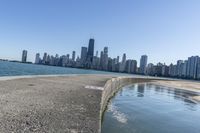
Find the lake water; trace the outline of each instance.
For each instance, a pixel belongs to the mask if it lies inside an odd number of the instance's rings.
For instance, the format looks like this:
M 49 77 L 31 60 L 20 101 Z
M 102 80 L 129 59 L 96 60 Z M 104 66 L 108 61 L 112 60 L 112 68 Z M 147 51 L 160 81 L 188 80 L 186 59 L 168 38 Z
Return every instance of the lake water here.
M 148 83 L 143 84 L 136 84 L 129 86 L 124 87 L 121 91 L 118 92 L 114 98 L 113 98 L 108 106 L 108 108 L 104 115 L 102 129 L 102 133 L 200 133 L 200 104 L 194 101 L 190 100 L 190 96 L 198 95 L 197 93 L 176 89 L 172 89 L 165 87 L 155 85 Z
M 66 74 L 119 74 L 121 73 L 115 73 L 99 71 L 92 70 L 88 70 L 72 68 L 60 67 L 50 66 L 40 65 L 30 64 L 26 64 L 14 62 L 0 61 L 0 76 L 12 76 L 29 75 L 49 75 Z M 126 75 L 128 74 L 120 74 L 122 75 Z

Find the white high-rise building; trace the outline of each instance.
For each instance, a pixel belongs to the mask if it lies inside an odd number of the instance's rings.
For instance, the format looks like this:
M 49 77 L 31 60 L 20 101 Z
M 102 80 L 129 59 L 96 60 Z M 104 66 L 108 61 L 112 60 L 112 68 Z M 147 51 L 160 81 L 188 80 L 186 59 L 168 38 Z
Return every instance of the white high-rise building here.
M 122 58 L 122 62 L 120 64 L 119 68 L 119 72 L 124 72 L 125 71 L 126 63 L 126 54 L 124 53 Z

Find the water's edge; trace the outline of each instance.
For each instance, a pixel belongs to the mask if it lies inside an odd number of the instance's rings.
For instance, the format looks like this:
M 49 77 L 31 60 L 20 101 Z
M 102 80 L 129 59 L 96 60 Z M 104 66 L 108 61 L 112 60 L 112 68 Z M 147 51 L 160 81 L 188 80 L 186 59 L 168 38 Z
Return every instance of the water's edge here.
M 168 79 L 164 79 L 145 77 L 137 77 L 123 76 L 121 77 L 115 77 L 111 79 L 106 82 L 103 88 L 104 88 L 102 92 L 100 107 L 99 122 L 99 133 L 101 133 L 101 130 L 103 118 L 104 113 L 106 110 L 109 102 L 117 92 L 125 86 L 136 83 L 141 83 L 152 82 L 160 80 L 170 80 Z M 6 80 L 20 79 L 27 78 L 47 77 L 53 77 L 60 76 L 58 77 L 67 76 L 78 76 L 79 74 L 66 74 L 68 75 L 49 75 L 25 76 L 14 76 L 4 77 L 0 77 L 0 81 L 3 80 L 3 81 Z M 91 75 L 89 74 L 85 74 L 86 75 Z M 81 74 L 79 75 L 84 75 L 82 74 Z M 100 73 L 99 75 L 101 75 Z
M 104 87 L 102 94 L 101 101 L 100 120 L 99 125 L 100 123 L 100 128 L 99 133 L 101 133 L 101 129 L 102 125 L 103 116 L 106 110 L 110 100 L 112 99 L 119 90 L 125 86 L 135 83 L 142 83 L 151 82 L 155 80 L 162 80 L 164 79 L 152 78 L 142 78 L 126 77 L 116 77 L 118 78 L 113 78 L 107 81 Z
M 102 121 L 104 112 L 105 112 L 110 99 L 123 87 L 130 84 L 137 83 L 145 82 L 149 82 L 153 80 L 158 80 L 158 78 L 154 79 L 155 78 L 151 78 L 145 77 L 147 78 L 126 76 L 122 76 L 120 77 L 115 77 L 111 79 L 106 82 L 103 88 L 104 88 L 102 92 L 101 101 L 100 106 L 99 123 L 99 133 L 101 132 Z M 70 76 L 87 75 L 92 75 L 90 74 L 67 74 L 65 75 L 38 75 L 20 76 L 10 76 L 0 77 L 0 81 L 12 80 L 19 79 L 30 78 L 47 77 L 61 77 Z M 101 74 L 96 74 L 99 75 L 103 75 Z

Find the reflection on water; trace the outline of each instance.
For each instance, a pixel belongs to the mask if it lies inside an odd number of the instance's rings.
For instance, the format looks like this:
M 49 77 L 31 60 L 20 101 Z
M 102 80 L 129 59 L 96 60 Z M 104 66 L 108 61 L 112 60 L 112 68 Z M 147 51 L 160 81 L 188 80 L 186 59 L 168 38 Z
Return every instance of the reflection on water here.
M 191 95 L 192 96 L 200 95 L 193 92 L 177 89 L 160 86 L 155 85 L 150 83 L 144 84 L 136 84 L 129 86 L 124 87 L 111 101 L 109 105 L 107 110 L 104 115 L 104 119 L 102 127 L 102 132 L 105 133 L 200 133 L 200 104 L 190 99 Z
M 143 84 L 139 84 L 137 88 L 138 96 L 139 97 L 143 97 L 144 95 L 144 93 L 145 89 L 144 91 L 145 87 Z

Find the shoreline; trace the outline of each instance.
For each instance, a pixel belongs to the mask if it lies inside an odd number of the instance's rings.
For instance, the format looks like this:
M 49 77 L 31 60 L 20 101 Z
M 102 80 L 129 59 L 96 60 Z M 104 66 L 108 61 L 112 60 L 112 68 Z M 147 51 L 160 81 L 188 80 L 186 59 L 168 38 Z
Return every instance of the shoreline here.
M 124 78 L 143 79 L 147 79 L 152 80 L 151 82 L 156 85 L 158 85 L 171 88 L 172 89 L 178 89 L 195 92 L 200 94 L 200 84 L 199 82 L 194 80 L 176 79 L 171 78 L 155 77 L 148 76 L 136 75 L 129 76 L 125 75 L 123 76 L 119 74 L 120 75 L 115 74 L 111 75 L 113 74 L 52 74 L 48 75 L 49 74 L 45 75 L 28 75 L 10 76 L 0 76 L 0 81 L 5 81 L 9 80 L 22 79 L 41 78 L 45 78 L 58 77 L 64 77 L 81 76 L 91 76 L 89 75 L 96 76 L 110 76 L 116 78 Z M 196 101 L 199 102 L 200 102 L 200 96 L 193 96 L 195 97 L 191 97 L 191 99 Z M 109 79 L 112 80 L 113 78 Z M 105 85 L 104 88 L 106 85 L 105 83 Z
M 47 77 L 60 77 L 65 76 L 63 77 L 68 76 L 75 76 L 78 74 L 62 74 L 64 75 L 60 74 L 56 75 L 52 74 L 54 75 L 26 75 L 12 76 L 0 76 L 0 81 L 12 80 L 17 79 L 32 78 Z
M 100 74 L 66 74 L 62 75 L 38 75 L 16 76 L 10 76 L 0 77 L 0 97 L 2 102 L 0 106 L 3 110 L 3 112 L 7 112 L 9 114 L 2 114 L 0 109 L 0 123 L 4 122 L 6 124 L 0 125 L 2 132 L 7 130 L 10 128 L 6 125 L 15 125 L 13 131 L 16 131 L 25 129 L 29 132 L 29 125 L 26 125 L 26 121 L 33 122 L 26 119 L 26 115 L 31 113 L 30 118 L 37 122 L 32 125 L 37 127 L 38 131 L 66 131 L 66 129 L 70 131 L 75 131 L 80 132 L 83 128 L 85 132 L 86 131 L 92 131 L 100 133 L 101 129 L 102 118 L 103 114 L 106 109 L 110 99 L 124 86 L 136 83 L 145 83 L 149 82 L 155 84 L 175 89 L 179 89 L 196 92 L 200 93 L 200 83 L 196 82 L 169 79 L 163 78 L 143 76 L 127 76 Z M 44 120 L 48 122 L 41 124 L 48 127 L 39 127 L 36 125 Z M 200 95 L 192 97 L 192 100 L 200 101 Z M 78 129 L 74 128 L 74 122 L 79 124 L 77 128 Z M 21 121 L 24 123 L 25 127 L 21 127 L 20 122 Z M 57 119 L 58 121 L 54 123 L 53 119 Z M 65 125 L 61 126 L 64 120 Z M 35 113 L 31 114 L 33 110 Z M 55 114 L 51 115 L 53 111 Z M 53 124 L 55 126 L 50 126 Z M 37 118 L 41 118 L 41 120 Z
M 0 81 L 12 80 L 19 79 L 24 79 L 37 78 L 41 78 L 56 77 L 63 77 L 78 76 L 91 76 L 89 75 L 94 76 L 111 76 L 116 77 L 120 75 L 105 74 L 49 74 L 49 75 L 47 74 L 45 75 L 25 75 L 11 76 L 0 76 Z
M 190 99 L 195 101 L 196 102 L 200 103 L 200 83 L 198 82 L 184 81 L 180 80 L 174 81 L 161 81 L 157 80 L 159 81 L 154 81 L 152 82 L 153 84 L 162 86 L 167 87 L 171 89 L 177 89 L 187 91 L 193 92 L 197 93 L 197 96 L 191 96 Z
M 152 83 L 158 85 L 167 87 L 175 89 L 180 89 L 188 91 L 192 91 L 198 93 L 200 93 L 200 82 L 187 81 L 183 80 L 155 80 L 157 81 L 153 81 Z
M 106 71 L 102 70 L 93 69 L 89 69 L 77 67 L 67 67 L 57 66 L 49 65 L 39 64 L 31 63 L 31 65 L 42 66 L 52 67 L 72 69 L 83 70 L 88 71 L 92 71 L 101 72 L 103 73 L 88 73 L 90 74 L 105 75 L 109 74 L 107 75 L 116 75 L 121 77 L 122 75 L 122 77 L 127 76 L 127 77 L 132 76 L 136 77 L 153 78 L 161 79 L 178 80 L 188 81 L 195 82 L 199 82 L 200 80 L 190 79 L 185 78 L 171 77 L 159 77 L 147 75 L 142 75 L 137 73 L 133 73 L 119 72 Z M 30 65 L 30 63 L 15 62 L 9 61 L 5 60 L 7 61 L 0 60 L 0 61 L 5 62 L 14 63 L 25 64 Z M 47 75 L 49 74 L 45 74 L 41 75 L 13 75 L 16 76 L 40 76 Z M 67 75 L 65 76 L 71 75 L 75 75 L 73 74 L 50 74 L 50 76 L 53 75 L 59 76 L 62 75 Z M 12 76 L 2 75 L 4 76 L 0 76 L 0 78 L 3 77 L 14 77 Z M 76 75 L 83 75 L 80 73 L 78 74 Z
M 176 79 L 171 78 L 155 77 L 148 76 L 136 75 L 128 75 L 130 76 L 124 75 L 125 76 L 118 74 L 120 75 L 114 74 L 79 74 L 47 74 L 45 75 L 28 75 L 10 76 L 0 76 L 0 81 L 5 81 L 10 80 L 21 79 L 40 78 L 57 77 L 62 77 L 79 76 L 110 76 L 116 78 L 128 78 L 147 79 L 151 79 L 153 84 L 162 86 L 167 87 L 174 89 L 179 89 L 188 91 L 192 91 L 198 93 L 200 93 L 200 82 L 194 80 Z M 194 98 L 199 100 L 197 101 L 200 101 L 200 98 L 196 97 Z M 112 80 L 112 79 L 113 78 L 109 79 Z

